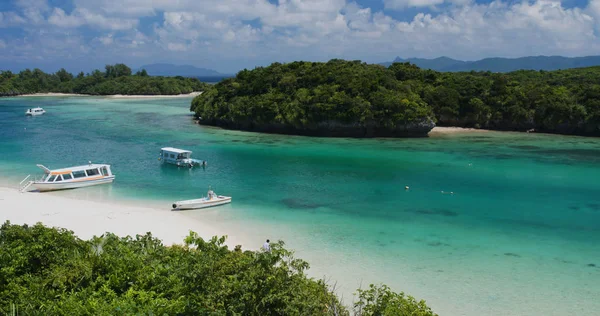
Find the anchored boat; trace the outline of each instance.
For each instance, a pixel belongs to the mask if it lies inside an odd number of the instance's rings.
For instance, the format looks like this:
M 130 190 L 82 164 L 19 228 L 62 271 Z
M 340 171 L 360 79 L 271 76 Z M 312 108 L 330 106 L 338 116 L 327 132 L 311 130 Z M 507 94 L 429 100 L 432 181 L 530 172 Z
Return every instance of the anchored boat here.
M 28 109 L 25 113 L 26 116 L 35 116 L 44 114 L 46 112 L 43 108 L 39 107 L 36 108 Z
M 78 166 L 60 169 L 51 170 L 40 164 L 36 165 L 44 171 L 44 175 L 38 180 L 33 180 L 23 184 L 30 176 L 26 178 L 21 182 L 20 187 L 21 192 L 25 191 L 29 186 L 32 186 L 41 192 L 68 189 L 72 189 L 114 182 L 115 176 L 111 173 L 110 165 L 104 164 L 92 164 L 91 161 L 88 165 Z
M 206 161 L 194 159 L 191 158 L 192 151 L 175 148 L 170 147 L 161 148 L 160 155 L 158 160 L 163 162 L 179 166 L 183 166 L 191 168 L 195 166 L 206 166 Z
M 198 209 L 216 206 L 225 204 L 230 203 L 232 198 L 227 196 L 216 195 L 210 188 L 207 195 L 208 196 L 198 199 L 179 201 L 175 202 L 172 206 L 173 210 L 179 210 Z

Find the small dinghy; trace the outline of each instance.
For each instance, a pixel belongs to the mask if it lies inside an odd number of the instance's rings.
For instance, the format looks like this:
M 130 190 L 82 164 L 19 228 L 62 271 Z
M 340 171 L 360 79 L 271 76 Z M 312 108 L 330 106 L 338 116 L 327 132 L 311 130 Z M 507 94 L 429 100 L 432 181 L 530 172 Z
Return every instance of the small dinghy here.
M 230 203 L 232 198 L 227 196 L 216 195 L 210 188 L 208 191 L 207 197 L 202 197 L 204 198 L 190 200 L 178 201 L 172 204 L 173 210 L 181 210 L 198 209 L 216 206 L 225 204 Z

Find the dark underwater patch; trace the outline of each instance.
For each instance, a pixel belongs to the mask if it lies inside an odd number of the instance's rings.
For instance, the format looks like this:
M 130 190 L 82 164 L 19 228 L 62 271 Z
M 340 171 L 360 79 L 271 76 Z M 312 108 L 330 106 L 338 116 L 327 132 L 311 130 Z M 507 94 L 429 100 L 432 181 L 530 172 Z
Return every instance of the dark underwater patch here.
M 516 258 L 520 258 L 521 256 L 515 253 L 510 253 L 510 252 L 508 253 L 504 253 L 505 256 L 516 257 Z
M 289 208 L 294 209 L 313 209 L 324 206 L 323 204 L 314 203 L 309 201 L 296 198 L 286 198 L 281 200 L 281 202 Z
M 555 155 L 564 155 L 576 157 L 589 158 L 593 158 L 600 159 L 600 149 L 543 149 L 535 151 L 540 154 Z
M 457 212 L 452 211 L 444 209 L 435 209 L 429 210 L 431 209 L 418 209 L 413 211 L 415 212 L 413 213 L 428 215 L 438 215 L 448 217 L 455 217 L 459 215 Z
M 600 204 L 596 203 L 588 203 L 586 206 L 590 209 L 596 211 L 600 211 Z
M 429 246 L 434 247 L 438 247 L 442 246 L 447 247 L 445 246 L 450 246 L 450 244 L 439 242 L 430 242 L 426 244 Z
M 510 148 L 526 150 L 536 150 L 541 149 L 541 147 L 530 145 L 515 145 L 511 146 L 507 146 Z

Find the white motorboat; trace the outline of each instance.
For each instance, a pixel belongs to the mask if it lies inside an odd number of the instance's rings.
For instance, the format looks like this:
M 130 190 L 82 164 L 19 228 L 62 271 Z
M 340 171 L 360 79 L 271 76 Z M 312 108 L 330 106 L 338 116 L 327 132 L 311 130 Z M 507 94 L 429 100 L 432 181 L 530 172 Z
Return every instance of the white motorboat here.
M 179 201 L 175 202 L 172 206 L 173 210 L 181 210 L 198 209 L 216 206 L 226 204 L 231 202 L 232 198 L 227 196 L 216 195 L 210 188 L 207 195 L 208 196 L 198 199 Z
M 40 107 L 35 107 L 37 108 L 32 108 L 27 110 L 25 113 L 26 116 L 34 116 L 41 115 L 47 112 L 42 108 Z
M 183 166 L 191 168 L 195 166 L 206 166 L 206 161 L 194 159 L 191 158 L 192 151 L 175 148 L 169 147 L 165 147 L 161 149 L 158 160 L 167 163 L 179 166 Z
M 91 161 L 88 165 L 78 166 L 60 169 L 51 170 L 40 164 L 36 165 L 44 171 L 44 175 L 39 180 L 33 180 L 23 184 L 30 176 L 24 179 L 20 185 L 20 191 L 24 191 L 30 186 L 32 186 L 41 192 L 58 190 L 71 189 L 109 183 L 114 182 L 115 176 L 111 171 L 110 165 L 104 164 L 92 164 Z

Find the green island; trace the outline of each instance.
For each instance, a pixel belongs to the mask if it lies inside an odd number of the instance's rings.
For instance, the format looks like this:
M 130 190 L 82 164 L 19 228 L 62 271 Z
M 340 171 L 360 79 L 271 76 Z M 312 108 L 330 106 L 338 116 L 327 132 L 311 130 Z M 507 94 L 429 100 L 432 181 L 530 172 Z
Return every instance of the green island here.
M 194 92 L 204 91 L 208 85 L 195 78 L 185 78 L 180 76 L 172 77 L 164 77 L 150 76 L 143 69 L 134 74 L 130 68 L 124 64 L 106 65 L 105 71 L 95 70 L 87 74 L 81 72 L 75 76 L 64 69 L 60 70 L 53 74 L 48 74 L 38 69 L 31 70 L 27 69 L 15 74 L 10 71 L 0 71 L 0 96 L 14 96 L 37 93 L 65 93 L 95 95 L 169 95 L 188 94 Z
M 600 67 L 593 67 L 552 71 L 525 70 L 506 73 L 478 72 L 441 72 L 421 69 L 409 63 L 394 63 L 387 67 L 359 62 L 334 59 L 326 63 L 310 62 L 274 63 L 270 66 L 241 71 L 233 78 L 226 79 L 211 87 L 192 101 L 190 110 L 194 111 L 199 123 L 233 129 L 290 134 L 326 136 L 373 137 L 404 136 L 425 136 L 435 125 L 518 131 L 528 131 L 593 136 L 600 136 Z
M 426 304 L 402 293 L 394 293 L 385 285 L 359 289 L 352 306 L 347 306 L 335 295 L 335 287 L 306 276 L 305 272 L 309 267 L 307 262 L 293 257 L 293 253 L 285 249 L 282 242 L 273 243 L 270 251 L 242 251 L 240 245 L 231 250 L 224 246 L 225 237 L 204 240 L 192 231 L 182 245 L 165 246 L 150 234 L 121 238 L 109 233 L 87 240 L 81 240 L 65 229 L 48 228 L 39 223 L 33 226 L 14 225 L 7 221 L 0 228 L 0 315 L 130 315 L 134 314 L 159 315 L 399 315 L 436 316 Z

